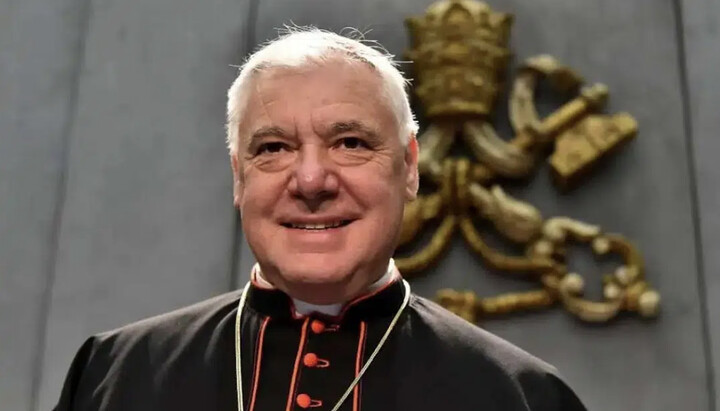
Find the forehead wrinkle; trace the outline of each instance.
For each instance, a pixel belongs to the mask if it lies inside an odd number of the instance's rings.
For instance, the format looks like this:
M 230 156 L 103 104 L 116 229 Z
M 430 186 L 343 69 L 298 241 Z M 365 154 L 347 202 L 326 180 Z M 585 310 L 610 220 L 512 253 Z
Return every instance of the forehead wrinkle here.
M 270 120 L 270 116 L 268 111 L 267 110 L 266 103 L 263 97 L 263 94 L 260 88 L 260 80 L 258 77 L 254 83 L 254 87 L 261 105 L 263 112 L 264 115 Z
M 248 141 L 250 147 L 254 141 L 264 137 L 274 136 L 289 138 L 293 134 L 279 126 L 272 124 L 274 123 L 271 115 L 267 108 L 267 106 L 275 100 L 266 100 L 263 92 L 261 89 L 261 77 L 263 73 L 256 73 L 253 83 L 253 87 L 259 101 L 262 110 L 261 115 L 268 119 L 270 123 L 270 125 L 260 127 L 250 133 L 250 137 Z

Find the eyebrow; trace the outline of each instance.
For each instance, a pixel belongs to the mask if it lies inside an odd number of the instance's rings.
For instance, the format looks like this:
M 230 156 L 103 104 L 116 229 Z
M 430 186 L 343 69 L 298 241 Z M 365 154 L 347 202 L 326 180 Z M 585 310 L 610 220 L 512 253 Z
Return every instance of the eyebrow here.
M 277 126 L 265 126 L 267 127 L 262 127 L 253 132 L 250 137 L 251 142 L 264 137 L 274 136 L 281 137 L 287 137 L 290 135 L 285 130 Z
M 344 121 L 332 123 L 328 128 L 329 134 L 333 136 L 344 133 L 349 132 L 358 132 L 363 134 L 367 137 L 374 139 L 379 139 L 379 135 L 373 128 L 366 125 L 358 121 L 352 120 L 350 121 Z
M 246 146 L 248 151 L 254 151 L 260 143 L 263 138 L 270 137 L 289 138 L 290 134 L 286 131 L 280 127 L 276 126 L 264 126 L 256 130 L 249 136 L 248 141 Z

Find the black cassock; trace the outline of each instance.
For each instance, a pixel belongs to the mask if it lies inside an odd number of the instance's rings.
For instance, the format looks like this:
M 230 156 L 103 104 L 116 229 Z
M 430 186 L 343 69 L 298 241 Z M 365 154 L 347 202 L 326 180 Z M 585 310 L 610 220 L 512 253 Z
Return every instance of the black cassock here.
M 339 409 L 346 411 L 368 410 L 449 411 L 472 410 L 485 411 L 499 410 L 568 411 L 586 410 L 581 403 L 552 367 L 512 345 L 461 319 L 422 297 L 411 295 L 409 304 L 390 336 L 358 385 Z M 235 291 L 192 306 L 89 338 L 75 355 L 56 410 L 237 410 L 234 330 L 240 291 Z M 380 290 L 352 302 L 336 317 L 319 315 L 297 316 L 290 298 L 280 291 L 261 288 L 253 284 L 249 290 L 241 324 L 243 393 L 245 411 L 319 410 L 330 410 L 345 391 L 380 340 L 403 300 L 404 286 L 397 280 Z

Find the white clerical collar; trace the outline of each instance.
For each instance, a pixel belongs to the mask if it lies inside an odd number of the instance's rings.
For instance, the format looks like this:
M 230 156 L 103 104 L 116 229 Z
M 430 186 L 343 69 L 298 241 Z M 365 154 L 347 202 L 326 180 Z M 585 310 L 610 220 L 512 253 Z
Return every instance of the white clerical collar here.
M 332 316 L 337 316 L 341 311 L 345 303 L 341 303 L 325 305 L 312 304 L 293 298 L 292 299 L 295 310 L 295 314 L 300 315 L 307 315 L 314 312 Z M 395 268 L 394 260 L 390 259 L 387 269 L 383 276 L 368 287 L 365 293 L 371 293 L 388 284 L 394 280 L 398 272 Z M 272 284 L 263 277 L 259 264 L 255 263 L 251 274 L 254 281 L 262 288 L 272 289 L 276 288 Z

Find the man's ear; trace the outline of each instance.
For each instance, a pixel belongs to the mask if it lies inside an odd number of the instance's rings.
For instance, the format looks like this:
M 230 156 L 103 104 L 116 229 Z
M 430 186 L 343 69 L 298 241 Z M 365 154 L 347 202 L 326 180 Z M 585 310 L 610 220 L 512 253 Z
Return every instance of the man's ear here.
M 237 152 L 235 152 L 230 154 L 231 158 L 231 163 L 233 178 L 233 203 L 235 207 L 239 209 L 241 204 L 243 188 L 242 183 L 240 176 L 240 169 L 239 160 Z
M 419 151 L 418 143 L 414 133 L 409 136 L 409 140 L 407 145 L 405 154 L 406 186 L 406 200 L 411 201 L 416 198 L 419 186 L 418 161 Z

